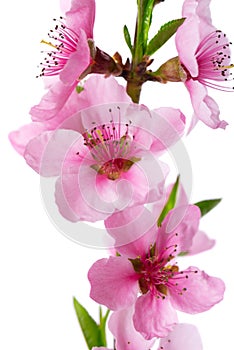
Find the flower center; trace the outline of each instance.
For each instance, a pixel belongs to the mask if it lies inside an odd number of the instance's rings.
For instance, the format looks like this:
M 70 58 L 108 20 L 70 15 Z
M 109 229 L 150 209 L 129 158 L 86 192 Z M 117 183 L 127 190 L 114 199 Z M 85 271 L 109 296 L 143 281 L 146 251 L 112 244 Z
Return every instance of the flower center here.
M 116 123 L 111 120 L 110 123 L 96 126 L 90 131 L 83 134 L 84 144 L 90 150 L 91 159 L 96 162 L 90 166 L 100 175 L 106 176 L 110 180 L 116 180 L 122 175 L 120 174 L 127 172 L 131 168 L 134 163 L 140 160 L 140 158 L 136 156 L 136 147 L 134 141 L 134 135 L 130 135 L 129 128 L 129 124 L 122 125 L 120 121 Z
M 102 175 L 106 175 L 108 179 L 113 180 L 114 180 L 118 179 L 121 175 L 122 172 L 127 172 L 131 167 L 134 163 L 133 161 L 127 159 L 119 158 L 115 158 L 117 159 L 112 159 L 108 161 L 97 170 L 98 173 Z
M 218 30 L 213 32 L 208 35 L 203 39 L 198 47 L 196 52 L 196 56 L 199 68 L 199 76 L 194 80 L 199 80 L 203 84 L 207 86 L 221 90 L 232 91 L 234 87 L 227 87 L 217 84 L 212 83 L 210 80 L 221 82 L 229 81 L 234 80 L 230 78 L 232 74 L 229 69 L 234 67 L 234 65 L 230 64 L 231 54 L 230 48 L 231 42 L 229 42 L 225 34 L 222 31 Z
M 132 264 L 134 269 L 139 275 L 138 281 L 140 290 L 142 294 L 146 294 L 147 292 L 151 292 L 155 296 L 159 298 L 165 299 L 168 294 L 168 289 L 171 288 L 179 295 L 183 295 L 183 293 L 188 289 L 180 285 L 181 280 L 189 278 L 189 273 L 197 273 L 197 271 L 187 271 L 185 274 L 184 271 L 179 271 L 179 267 L 175 264 L 169 264 L 170 261 L 175 258 L 177 250 L 177 245 L 173 244 L 165 248 L 162 252 L 157 252 L 156 244 L 150 247 L 149 251 L 145 257 L 138 257 L 135 259 L 129 259 Z M 172 236 L 173 239 L 179 235 L 177 233 Z
M 39 76 L 53 76 L 59 74 L 64 67 L 68 60 L 71 54 L 76 51 L 77 45 L 79 38 L 77 34 L 71 29 L 66 27 L 63 17 L 60 17 L 60 20 L 54 19 L 55 23 L 54 29 L 51 29 L 49 33 L 48 32 L 49 41 L 43 40 L 40 42 L 45 44 L 54 49 L 49 51 L 42 51 L 42 53 L 46 53 L 46 57 L 45 57 L 43 62 L 39 63 L 42 68 Z M 52 38 L 52 42 L 50 41 Z

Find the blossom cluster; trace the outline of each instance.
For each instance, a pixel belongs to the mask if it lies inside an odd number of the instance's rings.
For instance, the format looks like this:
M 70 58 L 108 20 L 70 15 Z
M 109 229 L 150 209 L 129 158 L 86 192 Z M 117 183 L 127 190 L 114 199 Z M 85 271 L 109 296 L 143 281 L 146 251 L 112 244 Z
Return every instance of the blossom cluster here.
M 212 248 L 215 242 L 198 228 L 203 213 L 201 207 L 190 203 L 179 177 L 175 184 L 168 185 L 166 180 L 171 168 L 161 158 L 162 154 L 168 152 L 173 145 L 180 141 L 187 126 L 190 132 L 199 121 L 214 129 L 219 128 L 225 129 L 227 122 L 219 118 L 219 106 L 208 93 L 208 87 L 225 91 L 234 91 L 230 85 L 232 65 L 229 40 L 226 35 L 212 24 L 209 6 L 211 0 L 184 0 L 181 19 L 172 21 L 165 25 L 152 40 L 148 42 L 148 31 L 153 11 L 162 1 L 138 0 L 138 24 L 134 44 L 125 27 L 125 38 L 133 57 L 124 63 L 118 52 L 112 56 L 95 46 L 95 40 L 93 30 L 95 18 L 95 0 L 64 0 L 60 2 L 64 13 L 60 18 L 53 20 L 54 24 L 48 35 L 50 39 L 41 41 L 47 48 L 44 60 L 40 63 L 38 77 L 44 80 L 47 91 L 38 104 L 30 109 L 31 122 L 10 133 L 10 141 L 17 152 L 23 156 L 28 165 L 43 177 L 55 178 L 54 199 L 61 216 L 70 222 L 96 222 L 102 220 L 113 244 L 109 257 L 98 260 L 91 267 L 88 273 L 91 298 L 112 311 L 109 322 L 109 328 L 114 338 L 114 350 L 149 350 L 159 338 L 159 349 L 169 350 L 184 349 L 201 350 L 203 345 L 195 326 L 179 323 L 177 311 L 193 314 L 207 311 L 223 299 L 225 285 L 221 279 L 209 275 L 197 267 L 191 266 L 181 270 L 179 262 L 183 255 L 193 255 Z M 148 81 L 163 83 L 172 82 L 183 83 L 188 91 L 194 112 L 192 118 L 188 117 L 179 109 L 164 107 L 151 110 L 139 101 L 142 85 Z M 156 50 L 162 37 L 169 39 L 174 33 L 178 55 L 168 60 L 155 71 L 148 68 L 152 62 L 151 56 Z M 89 345 L 94 349 L 107 349 L 104 339 L 102 343 Z M 127 81 L 123 86 L 118 82 L 119 77 Z M 146 41 L 142 42 L 141 33 L 146 34 Z M 148 27 L 140 27 L 140 23 L 148 23 Z

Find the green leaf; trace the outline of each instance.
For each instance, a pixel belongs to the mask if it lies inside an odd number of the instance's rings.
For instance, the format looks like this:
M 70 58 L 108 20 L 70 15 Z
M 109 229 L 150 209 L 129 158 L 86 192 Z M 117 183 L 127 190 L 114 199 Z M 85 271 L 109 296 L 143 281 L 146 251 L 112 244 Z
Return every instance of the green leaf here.
M 201 201 L 194 204 L 194 205 L 198 206 L 201 212 L 201 216 L 203 216 L 213 209 L 215 207 L 220 203 L 222 199 L 218 198 L 220 199 L 214 199 Z
M 102 344 L 102 346 L 107 346 L 106 335 L 106 324 L 108 316 L 109 316 L 110 310 L 107 310 L 105 315 L 103 317 L 102 314 L 102 310 L 101 305 L 99 311 L 100 322 L 100 326 L 99 326 L 101 338 Z
M 77 298 L 73 298 L 74 306 L 79 323 L 88 347 L 91 350 L 93 347 L 98 346 L 105 346 L 102 342 L 102 338 L 99 326 L 97 324 L 94 319 L 90 316 L 86 309 L 75 299 Z
M 148 44 L 146 52 L 147 55 L 151 55 L 154 53 L 162 46 L 175 34 L 177 30 L 183 23 L 185 19 L 186 18 L 182 18 L 180 19 L 176 19 L 168 22 L 162 26 L 156 35 L 152 38 Z
M 125 25 L 123 29 L 124 35 L 125 40 L 127 45 L 129 48 L 132 54 L 132 46 L 131 37 L 127 26 Z
M 179 182 L 179 176 L 178 176 L 174 185 L 172 189 L 168 199 L 158 219 L 157 223 L 158 227 L 161 226 L 162 223 L 168 212 L 172 209 L 173 209 L 176 203 L 176 199 L 178 190 Z
M 154 0 L 146 0 L 144 4 L 142 23 L 143 27 L 143 43 L 147 44 L 148 39 L 148 35 L 152 20 L 152 14 L 154 6 Z

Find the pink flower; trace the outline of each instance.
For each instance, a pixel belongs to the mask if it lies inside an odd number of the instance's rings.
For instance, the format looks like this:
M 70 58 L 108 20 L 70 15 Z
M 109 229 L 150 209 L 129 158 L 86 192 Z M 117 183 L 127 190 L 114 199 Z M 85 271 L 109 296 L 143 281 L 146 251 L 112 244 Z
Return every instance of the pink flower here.
M 42 67 L 41 76 L 50 76 L 59 75 L 61 80 L 65 84 L 71 85 L 75 83 L 80 75 L 89 64 L 90 62 L 90 53 L 87 39 L 93 37 L 93 28 L 95 16 L 95 0 L 72 0 L 70 9 L 66 13 L 64 18 L 62 17 L 58 20 L 54 19 L 55 27 L 48 32 L 49 41 L 42 40 L 42 43 L 48 44 L 48 47 L 53 49 L 46 52 L 46 58 L 41 64 Z
M 158 350 L 202 350 L 203 348 L 201 338 L 199 333 L 196 327 L 190 324 L 177 324 L 167 337 L 160 340 L 160 342 Z
M 177 32 L 176 37 L 176 44 L 180 61 L 187 77 L 184 82 L 189 92 L 194 111 L 193 119 L 190 127 L 190 131 L 195 126 L 198 120 L 202 121 L 211 128 L 221 128 L 225 129 L 227 122 L 219 120 L 219 109 L 217 104 L 208 94 L 206 87 L 211 87 L 217 89 L 229 91 L 233 91 L 233 88 L 229 88 L 222 85 L 222 83 L 230 79 L 230 43 L 225 34 L 215 28 L 212 24 L 209 7 L 210 0 L 199 1 L 197 0 L 185 0 L 183 7 L 182 14 L 186 19 Z
M 124 246 L 118 246 L 118 252 L 122 255 L 96 261 L 89 271 L 88 276 L 91 286 L 90 296 L 97 302 L 105 305 L 112 310 L 120 310 L 134 305 L 133 321 L 135 329 L 143 335 L 146 340 L 155 337 L 166 337 L 178 322 L 176 310 L 193 314 L 203 312 L 210 309 L 214 305 L 222 300 L 225 287 L 223 281 L 218 278 L 211 277 L 196 267 L 190 267 L 181 271 L 175 259 L 180 252 L 188 251 L 192 244 L 193 238 L 197 232 L 200 216 L 200 211 L 198 207 L 191 205 L 183 209 L 183 219 L 176 223 L 176 218 L 181 216 L 181 207 L 171 210 L 164 220 L 161 227 L 152 226 L 146 233 L 141 234 L 143 222 L 140 226 L 139 221 L 134 221 L 123 229 L 123 234 L 130 237 L 134 234 L 138 239 Z M 123 222 L 122 213 L 116 213 L 114 222 L 117 223 L 117 215 Z M 147 217 L 148 213 L 141 215 L 142 222 Z M 109 220 L 109 226 L 114 228 L 115 224 L 111 225 L 112 216 Z M 128 212 L 136 211 L 136 207 L 128 210 Z
M 90 51 L 88 43 L 88 39 L 93 37 L 93 29 L 95 14 L 95 0 L 72 0 L 70 3 L 70 9 L 65 14 L 65 18 L 61 17 L 59 20 L 54 19 L 55 23 L 54 28 L 49 31 L 49 41 L 42 40 L 42 43 L 47 44 L 49 50 L 45 52 L 46 56 L 44 60 L 41 64 L 41 72 L 39 75 L 47 78 L 46 84 L 48 89 L 47 93 L 43 96 L 39 104 L 31 108 L 30 113 L 33 121 L 42 121 L 50 119 L 57 115 L 63 108 L 70 96 L 77 86 L 80 75 L 91 63 Z M 67 10 L 67 6 L 62 5 L 62 7 Z M 50 81 L 51 77 L 56 78 Z
M 46 98 L 43 99 L 40 105 L 33 107 L 31 111 L 38 121 L 22 126 L 19 130 L 11 132 L 9 136 L 11 142 L 16 151 L 23 155 L 25 151 L 25 148 L 29 141 L 44 132 L 57 129 L 63 122 L 79 111 L 88 107 L 105 103 L 120 102 L 130 102 L 130 98 L 127 94 L 124 87 L 117 83 L 116 79 L 111 76 L 105 79 L 103 75 L 92 74 L 89 79 L 85 82 L 83 91 L 79 95 L 73 87 L 69 90 L 61 81 L 57 82 L 49 91 Z M 64 92 L 69 92 L 69 96 L 65 95 L 65 100 L 61 99 Z M 53 118 L 48 118 L 50 114 L 55 116 Z M 55 112 L 59 107 L 59 112 Z M 60 101 L 61 105 L 57 102 Z
M 56 202 L 62 215 L 69 220 L 74 221 L 82 220 L 93 221 L 104 219 L 116 211 L 122 210 L 127 207 L 154 201 L 161 197 L 165 178 L 165 165 L 159 161 L 156 156 L 178 140 L 184 129 L 184 117 L 179 110 L 165 109 L 150 112 L 146 107 L 132 104 L 106 104 L 83 110 L 69 119 L 56 131 L 43 132 L 28 143 L 24 156 L 28 164 L 43 176 L 59 176 L 56 187 Z M 168 133 L 161 132 L 167 127 Z

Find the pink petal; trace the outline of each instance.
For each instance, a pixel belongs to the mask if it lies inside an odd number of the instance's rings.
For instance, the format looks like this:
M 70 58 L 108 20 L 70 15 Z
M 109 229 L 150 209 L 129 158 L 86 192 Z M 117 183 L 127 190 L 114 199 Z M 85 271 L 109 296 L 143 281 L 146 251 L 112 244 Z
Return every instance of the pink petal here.
M 164 164 L 154 157 L 149 154 L 148 153 L 148 157 L 144 157 L 139 161 L 134 164 L 126 173 L 122 173 L 121 179 L 125 179 L 130 183 L 132 195 L 131 200 L 131 205 L 137 205 L 151 202 L 155 201 L 159 199 L 163 196 L 164 186 L 165 180 L 167 173 L 166 174 L 167 169 Z M 129 201 L 130 199 L 128 195 Z
M 90 297 L 98 303 L 105 305 L 112 310 L 119 310 L 127 307 L 132 305 L 135 301 L 137 296 L 138 286 L 137 281 L 138 277 L 133 268 L 129 260 L 124 257 L 112 257 L 112 256 L 107 259 L 101 259 L 94 263 L 90 269 L 88 273 L 88 278 L 90 282 L 91 286 Z
M 52 131 L 47 131 L 41 134 L 30 141 L 27 145 L 25 150 L 24 157 L 29 166 L 33 167 L 32 168 L 43 176 L 55 176 L 60 174 L 66 154 L 71 147 L 74 142 L 81 138 L 80 134 L 74 131 L 68 130 L 57 130 L 56 132 Z
M 61 178 L 58 178 L 56 182 L 55 193 L 55 201 L 58 207 L 58 209 L 61 215 L 68 220 L 72 222 L 76 222 L 79 221 L 80 217 L 79 216 L 76 212 L 71 203 L 72 199 L 75 200 L 77 198 L 73 199 L 73 190 L 71 193 L 70 191 L 71 197 L 68 197 L 68 195 L 64 190 L 64 186 L 62 186 L 61 182 Z M 69 178 L 72 177 L 70 174 Z
M 80 30 L 79 37 L 79 41 L 77 45 L 77 50 L 69 56 L 69 59 L 60 74 L 60 78 L 62 82 L 66 85 L 73 86 L 74 82 L 78 83 L 79 77 L 81 74 L 87 67 L 90 63 L 90 51 L 87 40 L 87 36 L 83 30 Z
M 195 235 L 193 239 L 191 248 L 189 250 L 189 255 L 193 255 L 210 249 L 214 247 L 215 243 L 215 241 L 214 239 L 210 239 L 204 232 L 200 231 L 198 231 Z
M 129 103 L 131 100 L 126 92 L 125 87 L 119 84 L 116 79 L 112 76 L 106 78 L 105 76 L 97 74 L 92 74 L 85 83 L 84 87 L 84 91 L 79 95 L 79 100 L 82 105 L 82 109 L 86 108 L 90 106 L 104 104 L 106 103 L 123 102 Z
M 192 314 L 203 312 L 208 310 L 217 303 L 219 303 L 223 298 L 225 287 L 224 282 L 220 279 L 215 277 L 211 277 L 203 271 L 201 271 L 195 267 L 190 267 L 181 273 L 179 273 L 174 277 L 171 280 L 172 283 L 169 289 L 171 298 L 172 305 L 178 310 Z
M 115 240 L 115 248 L 120 254 L 130 258 L 135 258 L 138 256 L 144 256 L 148 251 L 150 244 L 154 243 L 156 233 L 155 226 L 155 221 L 153 215 L 143 206 L 134 207 L 128 208 L 123 211 L 119 212 L 112 215 L 105 220 L 105 225 L 108 232 Z
M 198 64 L 195 55 L 198 46 L 200 42 L 199 30 L 198 29 L 198 21 L 197 16 L 191 14 L 185 21 L 178 29 L 176 33 L 176 46 L 180 60 L 194 78 L 198 76 Z
M 131 308 L 125 309 L 118 311 L 113 312 L 110 318 L 109 323 L 109 328 L 113 335 L 116 341 L 116 349 L 121 350 L 148 350 L 154 345 L 154 340 L 145 340 L 140 333 L 136 331 L 134 327 L 132 318 L 134 310 L 132 306 Z
M 151 151 L 160 153 L 159 152 L 167 150 L 174 144 L 178 141 L 183 134 L 185 126 L 185 117 L 180 110 L 172 108 L 159 108 L 152 111 L 152 115 L 156 128 L 154 131 L 154 139 L 153 144 L 151 147 Z
M 135 312 L 133 318 L 134 325 L 137 331 L 141 333 L 144 337 L 144 338 L 148 340 L 154 337 L 163 337 L 167 336 L 169 332 L 173 329 L 173 327 L 178 321 L 176 313 L 174 309 L 171 305 L 169 298 L 167 297 L 163 300 L 162 298 L 158 298 L 148 292 L 148 293 L 139 297 L 136 302 L 135 307 Z
M 162 211 L 168 199 L 172 189 L 174 185 L 174 183 L 168 186 L 166 190 L 166 194 L 163 196 L 162 196 L 160 200 L 154 203 L 153 204 L 151 209 L 152 213 L 155 218 L 155 221 L 157 221 Z M 179 183 L 179 188 L 178 186 L 176 201 L 175 208 L 178 207 L 183 207 L 188 205 L 188 198 L 184 188 L 183 187 L 181 183 Z
M 88 166 L 81 166 L 79 169 L 78 174 L 63 174 L 61 179 L 57 181 L 55 194 L 56 202 L 60 212 L 63 216 L 69 220 L 73 217 L 73 221 L 83 220 L 93 222 L 104 219 L 113 213 L 114 209 L 113 203 L 110 201 L 108 202 L 103 200 L 98 194 L 95 187 L 96 177 L 96 172 Z
M 197 329 L 194 325 L 188 324 L 177 324 L 174 328 L 168 335 L 166 338 L 160 339 L 159 349 L 158 350 L 162 349 L 165 350 L 202 350 L 203 348 L 201 338 L 199 333 Z
M 95 15 L 95 0 L 72 0 L 70 9 L 66 14 L 66 25 L 70 28 L 76 33 L 80 30 L 78 29 L 82 29 L 86 32 L 87 38 L 92 38 L 93 36 L 93 30 Z
M 76 113 L 81 110 L 94 105 L 98 105 L 106 103 L 119 102 L 128 102 L 131 101 L 123 86 L 120 85 L 114 77 L 105 78 L 101 75 L 97 75 L 93 74 L 85 83 L 83 91 L 79 94 L 77 93 L 75 88 L 78 82 L 74 82 L 74 86 L 66 86 L 60 81 L 51 86 L 49 90 L 38 105 L 33 107 L 30 112 L 34 121 L 43 121 L 48 120 L 49 128 L 53 129 L 57 128 L 60 124 L 69 119 Z
M 194 205 L 189 205 L 187 206 L 175 208 L 168 213 L 161 226 L 158 230 L 157 240 L 156 242 L 159 252 L 165 252 L 165 254 L 169 255 L 169 247 L 171 247 L 171 251 L 172 255 L 176 255 L 182 252 L 187 252 L 192 245 L 192 241 L 198 229 L 200 217 L 201 216 L 200 211 L 198 207 Z
M 42 98 L 39 104 L 31 108 L 30 112 L 33 121 L 44 121 L 53 118 L 64 106 L 71 94 L 77 84 L 77 81 L 74 81 L 72 86 L 64 85 L 61 81 L 57 81 L 48 91 Z
M 71 6 L 71 1 L 73 0 L 60 0 L 60 7 L 62 12 L 64 13 L 69 10 Z
M 199 0 L 185 0 L 183 5 L 182 14 L 183 17 L 190 17 L 194 15 L 198 16 L 197 17 L 197 25 L 200 36 L 200 42 L 207 35 L 213 31 L 215 31 L 215 27 L 212 24 L 210 6 L 209 8 L 210 2 L 212 0 L 197 1 Z
M 182 16 L 186 18 L 185 22 L 181 25 L 177 31 L 176 36 L 176 45 L 180 60 L 188 70 L 192 77 L 197 77 L 199 73 L 199 70 L 195 54 L 198 47 L 200 43 L 207 35 L 216 30 L 216 28 L 212 25 L 211 20 L 210 10 L 209 8 L 210 0 L 201 1 L 193 0 L 185 0 L 183 5 Z M 191 41 L 191 37 L 193 38 Z
M 205 124 L 214 129 L 219 128 L 225 129 L 227 123 L 224 121 L 220 121 L 219 116 L 219 108 L 216 102 L 212 98 L 208 96 L 206 87 L 197 81 L 190 79 L 185 84 L 189 92 L 194 111 L 194 119 L 203 121 Z M 193 124 L 190 127 L 190 131 L 191 131 Z
M 12 145 L 19 154 L 23 155 L 25 151 L 25 149 L 30 140 L 36 137 L 46 129 L 45 125 L 41 123 L 38 123 L 34 122 L 36 123 L 31 123 L 23 126 L 16 131 L 11 132 L 9 135 L 9 139 Z

